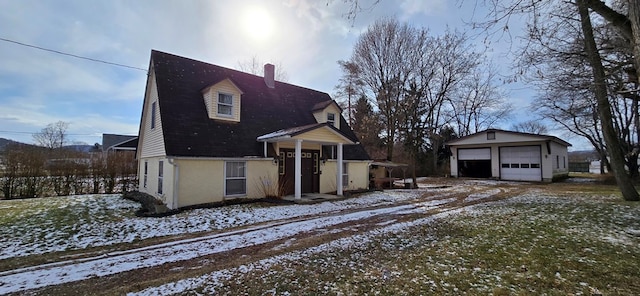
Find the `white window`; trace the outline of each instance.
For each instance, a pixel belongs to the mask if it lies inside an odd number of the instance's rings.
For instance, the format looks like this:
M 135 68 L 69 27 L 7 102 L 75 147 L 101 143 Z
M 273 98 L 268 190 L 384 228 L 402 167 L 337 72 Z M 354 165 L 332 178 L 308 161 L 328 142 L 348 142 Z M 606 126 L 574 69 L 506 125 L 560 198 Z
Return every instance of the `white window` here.
M 159 161 L 158 166 L 158 187 L 157 192 L 158 194 L 162 194 L 163 192 L 163 161 Z
M 148 163 L 146 160 L 144 163 L 144 170 L 143 183 L 143 187 L 146 188 L 147 188 L 148 172 Z
M 343 187 L 348 187 L 349 178 L 348 175 L 348 163 L 344 162 L 341 164 L 343 165 L 342 174 L 342 183 Z
M 151 129 L 154 129 L 156 125 L 156 111 L 157 107 L 156 106 L 156 102 L 153 102 L 151 108 Z
M 246 162 L 240 161 L 226 161 L 225 164 L 225 196 L 242 195 L 246 195 Z
M 218 115 L 228 116 L 232 116 L 233 114 L 233 94 L 219 93 L 218 96 L 218 107 L 217 111 Z
M 331 125 L 335 126 L 335 114 L 333 113 L 327 113 L 327 123 L 331 124 Z

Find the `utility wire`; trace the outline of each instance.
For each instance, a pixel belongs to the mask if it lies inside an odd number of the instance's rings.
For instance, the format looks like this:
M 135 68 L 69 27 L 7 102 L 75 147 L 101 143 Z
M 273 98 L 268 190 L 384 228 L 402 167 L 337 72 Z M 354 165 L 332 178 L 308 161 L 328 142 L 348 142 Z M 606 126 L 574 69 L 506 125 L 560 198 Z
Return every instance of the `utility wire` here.
M 0 130 L 0 133 L 22 134 L 36 134 L 41 132 L 32 132 L 18 131 L 14 131 Z M 100 137 L 103 135 L 89 134 L 83 134 L 65 133 L 65 135 L 80 136 L 85 136 Z
M 138 70 L 142 71 L 147 72 L 147 69 L 115 63 L 97 59 L 86 57 L 81 56 L 50 49 L 28 44 L 3 38 L 0 37 L 0 40 L 3 41 L 20 45 L 41 50 L 68 56 L 77 58 L 106 64 Z

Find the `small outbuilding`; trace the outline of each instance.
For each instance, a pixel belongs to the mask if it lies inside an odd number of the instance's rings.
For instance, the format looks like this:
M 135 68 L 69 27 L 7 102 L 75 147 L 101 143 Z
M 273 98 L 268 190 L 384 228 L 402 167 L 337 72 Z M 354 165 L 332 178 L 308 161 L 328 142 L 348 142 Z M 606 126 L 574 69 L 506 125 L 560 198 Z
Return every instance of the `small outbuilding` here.
M 483 131 L 450 141 L 447 144 L 451 152 L 450 163 L 451 175 L 455 177 L 490 178 L 502 180 L 523 181 L 535 181 L 550 182 L 556 179 L 568 177 L 568 148 L 571 144 L 554 136 L 518 132 L 495 129 L 488 129 Z

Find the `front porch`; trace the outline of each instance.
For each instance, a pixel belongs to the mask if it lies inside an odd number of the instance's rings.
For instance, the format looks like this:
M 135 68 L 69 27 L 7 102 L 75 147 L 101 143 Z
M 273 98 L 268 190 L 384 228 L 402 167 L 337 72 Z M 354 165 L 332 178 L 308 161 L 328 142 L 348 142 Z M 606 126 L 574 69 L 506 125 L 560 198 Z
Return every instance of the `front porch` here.
M 264 143 L 264 149 L 265 157 L 267 157 L 267 144 L 272 143 L 277 156 L 276 160 L 279 166 L 279 175 L 280 181 L 285 180 L 286 175 L 293 180 L 293 200 L 303 200 L 303 194 L 307 196 L 314 196 L 308 194 L 323 193 L 335 191 L 337 196 L 343 196 L 343 173 L 343 145 L 351 145 L 356 144 L 333 126 L 325 123 L 320 123 L 277 131 L 258 137 L 257 141 Z M 335 177 L 330 179 L 335 180 L 335 187 L 332 191 L 326 188 L 317 190 L 319 192 L 308 192 L 309 185 L 305 187 L 307 192 L 303 192 L 303 182 L 310 181 L 302 178 L 318 178 L 323 173 L 320 162 L 324 165 L 329 156 L 323 154 L 322 146 L 331 146 L 335 147 L 336 155 L 334 155 L 336 160 Z M 289 153 L 293 158 L 293 166 L 285 165 L 282 162 L 289 158 Z M 303 162 L 310 158 L 311 160 L 310 165 L 303 166 Z M 305 168 L 305 172 L 310 168 L 310 172 L 303 174 L 303 168 Z M 309 151 L 304 153 L 303 149 Z M 325 169 L 324 174 L 328 173 Z

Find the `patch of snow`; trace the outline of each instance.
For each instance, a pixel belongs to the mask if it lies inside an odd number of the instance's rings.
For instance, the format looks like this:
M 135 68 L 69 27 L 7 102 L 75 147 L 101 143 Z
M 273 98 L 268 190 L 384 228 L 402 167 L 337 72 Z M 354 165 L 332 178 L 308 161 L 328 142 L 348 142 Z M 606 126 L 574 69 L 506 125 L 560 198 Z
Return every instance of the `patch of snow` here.
M 465 202 L 476 201 L 476 200 L 485 199 L 498 194 L 501 193 L 501 189 L 497 188 L 495 189 L 494 189 L 479 193 L 475 193 L 471 194 L 466 198 L 465 197 Z
M 253 246 L 293 236 L 297 234 L 310 231 L 315 229 L 392 213 L 404 210 L 413 206 L 411 205 L 402 205 L 385 208 L 370 209 L 343 214 L 315 218 L 266 227 L 259 227 L 254 230 L 218 234 L 205 237 L 163 244 L 112 254 L 112 257 L 83 259 L 81 263 L 62 265 L 56 264 L 52 266 L 26 268 L 23 272 L 17 271 L 0 272 L 0 293 L 10 293 L 26 289 L 32 289 L 52 285 L 82 280 L 97 276 L 105 276 L 131 270 L 155 266 L 171 262 L 191 259 L 243 247 Z
M 20 211 L 20 216 L 15 218 L 15 224 L 0 228 L 0 236 L 3 246 L 0 250 L 0 259 L 69 250 L 131 242 L 156 237 L 226 229 L 277 220 L 281 220 L 373 206 L 387 205 L 419 198 L 423 191 L 416 190 L 392 190 L 394 191 L 368 193 L 354 198 L 337 201 L 330 201 L 312 205 L 285 205 L 275 206 L 237 205 L 215 208 L 186 211 L 172 216 L 157 218 L 148 218 L 134 217 L 133 212 L 140 207 L 137 203 L 122 198 L 118 195 L 98 195 L 40 198 L 39 199 L 2 201 L 2 205 L 11 213 L 11 208 L 23 208 L 25 203 L 36 203 L 29 209 Z M 54 216 L 63 207 L 66 218 L 63 223 L 55 223 L 62 217 Z

